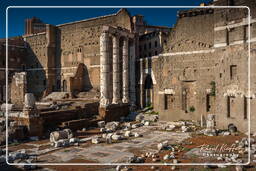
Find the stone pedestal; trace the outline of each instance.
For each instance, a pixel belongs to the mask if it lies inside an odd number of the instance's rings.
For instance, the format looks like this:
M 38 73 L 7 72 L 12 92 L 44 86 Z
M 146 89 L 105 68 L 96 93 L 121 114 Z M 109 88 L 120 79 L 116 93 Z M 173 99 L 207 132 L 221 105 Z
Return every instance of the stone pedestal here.
M 24 115 L 25 116 L 24 121 L 23 120 L 25 126 L 27 127 L 28 131 L 28 135 L 31 136 L 36 136 L 41 137 L 43 134 L 43 121 L 41 117 L 40 117 L 37 109 L 25 109 L 27 108 L 23 109 Z
M 217 134 L 217 132 L 215 128 L 216 125 L 215 120 L 215 115 L 213 114 L 208 114 L 207 117 L 206 124 L 206 128 L 204 132 L 205 135 L 212 136 L 216 136 Z
M 120 117 L 124 117 L 128 115 L 129 113 L 129 105 L 127 104 L 112 104 L 106 107 L 99 107 L 99 114 L 102 120 L 105 120 L 107 122 L 112 121 L 116 121 L 120 120 Z

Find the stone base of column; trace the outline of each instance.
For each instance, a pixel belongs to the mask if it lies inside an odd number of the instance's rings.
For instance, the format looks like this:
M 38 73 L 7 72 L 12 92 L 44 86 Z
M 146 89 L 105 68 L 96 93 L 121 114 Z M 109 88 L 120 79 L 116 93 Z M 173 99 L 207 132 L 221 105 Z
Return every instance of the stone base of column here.
M 101 119 L 107 121 L 105 122 L 114 121 L 119 121 L 121 117 L 124 117 L 128 115 L 129 113 L 129 104 L 112 104 L 106 107 L 99 107 L 99 115 Z

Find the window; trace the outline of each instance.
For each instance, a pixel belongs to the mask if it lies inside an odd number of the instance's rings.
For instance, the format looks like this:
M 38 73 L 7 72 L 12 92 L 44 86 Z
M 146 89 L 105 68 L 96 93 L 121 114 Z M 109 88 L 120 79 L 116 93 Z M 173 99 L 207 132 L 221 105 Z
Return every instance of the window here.
M 186 112 L 187 112 L 187 90 L 188 89 L 184 88 L 182 90 L 182 110 Z
M 245 95 L 244 98 L 244 119 L 247 119 L 247 99 Z
M 139 51 L 141 52 L 142 51 L 142 47 L 140 45 L 139 47 Z
M 151 42 L 149 42 L 149 49 L 151 49 Z
M 211 105 L 210 104 L 210 94 L 207 94 L 206 99 L 206 112 L 210 112 Z
M 164 110 L 170 109 L 174 107 L 174 99 L 175 101 L 173 94 L 165 94 L 164 97 Z
M 43 85 L 46 86 L 46 79 L 43 80 Z
M 157 41 L 155 41 L 155 47 L 159 46 L 158 45 Z
M 164 110 L 167 110 L 168 108 L 168 95 L 166 93 L 164 96 Z
M 227 99 L 227 117 L 230 118 L 231 116 L 231 112 L 232 108 L 231 110 L 232 104 L 234 101 L 234 96 L 228 96 Z
M 227 99 L 227 117 L 230 118 L 230 105 L 231 99 L 230 101 L 230 96 L 228 96 Z
M 237 65 L 231 65 L 230 68 L 230 79 L 232 80 L 236 77 L 237 73 Z
M 144 44 L 144 50 L 148 49 L 147 48 L 146 44 Z

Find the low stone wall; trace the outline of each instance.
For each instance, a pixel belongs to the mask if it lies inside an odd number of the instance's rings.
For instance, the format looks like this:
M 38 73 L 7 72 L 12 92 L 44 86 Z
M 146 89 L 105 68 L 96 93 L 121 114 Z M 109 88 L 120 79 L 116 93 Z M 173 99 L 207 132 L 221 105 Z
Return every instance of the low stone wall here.
M 116 121 L 120 120 L 120 117 L 123 117 L 128 115 L 129 113 L 129 105 L 127 104 L 112 104 L 112 105 L 105 107 L 100 107 L 99 110 L 99 114 L 102 120 L 105 120 L 107 122 L 112 121 Z

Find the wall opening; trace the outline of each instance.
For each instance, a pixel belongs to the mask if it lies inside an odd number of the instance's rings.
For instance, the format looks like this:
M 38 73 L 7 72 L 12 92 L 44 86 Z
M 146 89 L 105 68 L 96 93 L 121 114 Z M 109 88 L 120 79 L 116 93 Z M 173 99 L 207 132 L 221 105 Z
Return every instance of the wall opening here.
M 245 95 L 244 98 L 244 119 L 247 119 L 247 99 Z
M 62 90 L 63 92 L 67 92 L 67 82 L 68 81 L 64 80 L 62 82 Z
M 230 79 L 232 80 L 236 77 L 237 73 L 237 65 L 231 65 L 230 68 Z
M 188 92 L 187 88 L 183 88 L 182 91 L 182 110 L 186 112 L 187 114 L 187 92 Z
M 164 99 L 164 109 L 166 110 L 174 108 L 174 98 L 173 94 L 165 94 Z
M 145 102 L 146 106 L 149 106 L 153 104 L 153 82 L 151 77 L 152 76 L 148 74 L 146 77 L 144 86 L 145 92 Z
M 210 112 L 211 107 L 210 102 L 210 94 L 207 94 L 206 97 L 206 112 Z

